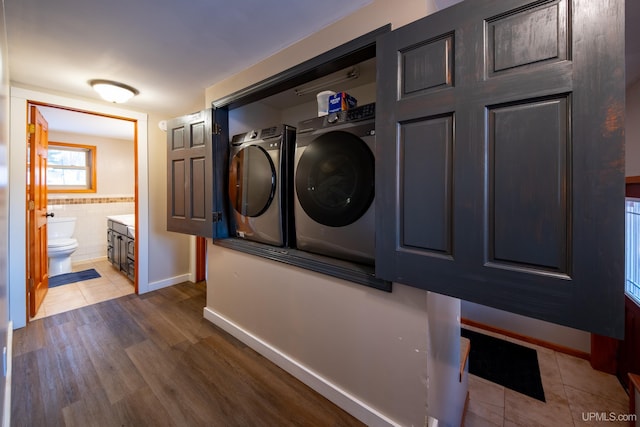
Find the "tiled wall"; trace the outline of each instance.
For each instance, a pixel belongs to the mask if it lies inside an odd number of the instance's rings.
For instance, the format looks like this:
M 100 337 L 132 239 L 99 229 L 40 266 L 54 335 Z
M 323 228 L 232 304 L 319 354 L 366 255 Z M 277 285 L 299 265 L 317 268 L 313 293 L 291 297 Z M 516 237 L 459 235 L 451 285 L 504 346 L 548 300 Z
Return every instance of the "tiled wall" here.
M 101 197 L 58 197 L 48 199 L 48 212 L 53 212 L 56 217 L 76 217 L 76 223 L 74 235 L 78 242 L 78 248 L 72 256 L 72 263 L 82 261 L 107 257 L 107 222 L 106 217 L 111 215 L 130 214 L 134 213 L 135 209 L 134 197 L 124 196 Z

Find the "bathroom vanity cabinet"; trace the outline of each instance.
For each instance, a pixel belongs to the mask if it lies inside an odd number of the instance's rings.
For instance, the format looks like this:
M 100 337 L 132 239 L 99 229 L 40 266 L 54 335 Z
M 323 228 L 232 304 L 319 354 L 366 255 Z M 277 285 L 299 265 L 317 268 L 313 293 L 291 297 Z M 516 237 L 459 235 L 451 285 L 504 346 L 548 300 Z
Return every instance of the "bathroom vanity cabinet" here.
M 135 276 L 135 228 L 135 219 L 133 215 L 119 215 L 107 217 L 107 255 L 108 259 L 114 267 L 125 274 L 129 279 L 134 280 Z

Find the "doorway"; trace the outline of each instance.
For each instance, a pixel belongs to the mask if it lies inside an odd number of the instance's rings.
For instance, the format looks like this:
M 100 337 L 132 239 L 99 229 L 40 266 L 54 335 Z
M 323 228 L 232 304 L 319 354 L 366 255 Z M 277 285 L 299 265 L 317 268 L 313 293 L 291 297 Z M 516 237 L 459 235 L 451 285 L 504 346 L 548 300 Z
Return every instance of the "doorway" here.
M 149 183 L 148 114 L 123 109 L 116 106 L 97 103 L 12 86 L 11 90 L 10 129 L 10 142 L 9 161 L 12 166 L 9 173 L 12 190 L 9 195 L 9 218 L 12 225 L 9 231 L 9 245 L 11 249 L 9 255 L 9 301 L 10 317 L 13 321 L 14 328 L 26 327 L 28 314 L 27 306 L 28 302 L 25 283 L 26 259 L 26 222 L 25 218 L 26 184 L 26 172 L 25 161 L 26 155 L 25 130 L 27 126 L 27 102 L 58 106 L 71 110 L 87 111 L 108 116 L 135 121 L 137 141 L 135 159 L 138 176 L 135 197 L 137 201 L 136 214 L 140 220 L 136 228 L 138 252 L 137 261 L 137 293 L 144 293 L 150 291 L 149 278 L 149 225 L 147 219 L 149 215 Z
M 41 116 L 48 129 L 48 193 L 45 186 L 45 207 L 50 225 L 47 229 L 52 233 L 60 222 L 71 224 L 74 230 L 72 236 L 54 236 L 73 240 L 77 248 L 71 256 L 67 272 L 55 267 L 59 261 L 49 265 L 49 276 L 52 280 L 46 280 L 44 292 L 27 291 L 29 297 L 28 318 L 32 320 L 135 292 L 135 260 L 132 241 L 131 265 L 128 277 L 119 269 L 114 269 L 106 259 L 109 250 L 114 251 L 107 239 L 107 218 L 128 217 L 135 227 L 137 169 L 135 160 L 136 146 L 136 121 L 102 114 L 35 102 L 29 102 L 31 118 L 35 115 Z M 41 251 L 33 252 L 32 227 L 29 225 L 27 235 L 28 259 L 42 257 L 27 263 L 27 287 L 33 287 L 31 266 L 47 265 L 47 244 Z M 84 278 L 79 281 L 73 281 L 74 277 L 62 273 L 70 273 Z M 65 282 L 67 278 L 72 282 L 62 286 L 55 286 Z M 27 182 L 27 193 L 30 197 L 29 186 L 32 182 Z M 33 214 L 28 205 L 28 219 Z M 55 239 L 56 244 L 65 240 Z M 132 227 L 132 238 L 136 228 Z M 33 150 L 28 150 L 32 157 Z

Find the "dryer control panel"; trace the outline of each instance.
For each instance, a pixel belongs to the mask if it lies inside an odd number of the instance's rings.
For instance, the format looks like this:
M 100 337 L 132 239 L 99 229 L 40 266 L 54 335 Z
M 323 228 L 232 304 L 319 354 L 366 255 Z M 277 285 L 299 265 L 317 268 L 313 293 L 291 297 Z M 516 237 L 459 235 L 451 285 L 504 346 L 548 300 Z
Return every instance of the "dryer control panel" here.
M 306 133 L 342 124 L 356 122 L 364 120 L 370 120 L 375 118 L 375 103 L 370 103 L 349 110 L 332 113 L 324 116 L 312 118 L 299 122 L 297 130 L 298 134 Z
M 366 104 L 356 108 L 352 109 L 346 111 L 346 121 L 352 121 L 361 120 L 373 118 L 375 117 L 375 103 L 369 103 L 371 104 Z
M 348 110 L 331 113 L 324 117 L 323 127 L 348 122 L 352 122 L 361 120 L 370 119 L 375 117 L 375 103 L 370 103 Z

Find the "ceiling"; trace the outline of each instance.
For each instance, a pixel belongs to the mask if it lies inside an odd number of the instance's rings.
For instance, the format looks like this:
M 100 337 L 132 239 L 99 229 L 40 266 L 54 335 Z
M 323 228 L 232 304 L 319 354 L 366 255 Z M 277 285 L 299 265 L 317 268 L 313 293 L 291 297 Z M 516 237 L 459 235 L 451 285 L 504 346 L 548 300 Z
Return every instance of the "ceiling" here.
M 87 82 L 92 79 L 116 80 L 136 88 L 141 93 L 128 103 L 131 108 L 146 112 L 157 112 L 171 117 L 189 113 L 204 106 L 204 93 L 206 88 L 270 56 L 366 5 L 373 0 L 246 0 L 242 1 L 192 0 L 185 2 L 178 0 L 4 0 L 9 56 L 9 75 L 13 84 L 20 84 L 93 99 L 99 99 Z
M 132 109 L 172 117 L 189 113 L 204 106 L 204 93 L 206 88 L 270 56 L 366 5 L 373 0 L 247 0 L 234 2 L 218 0 L 108 0 L 4 0 L 9 56 L 9 73 L 12 83 L 100 101 L 87 82 L 92 79 L 111 79 L 136 87 L 140 93 L 127 104 Z M 640 79 L 640 31 L 636 25 L 626 25 L 627 85 Z M 53 131 L 84 132 L 78 126 L 78 118 L 50 112 L 46 116 Z M 627 0 L 626 17 L 628 23 L 640 22 L 640 0 Z M 107 121 L 97 119 L 85 132 L 95 133 L 95 129 L 116 129 Z M 460 0 L 424 0 L 438 10 L 447 7 Z

